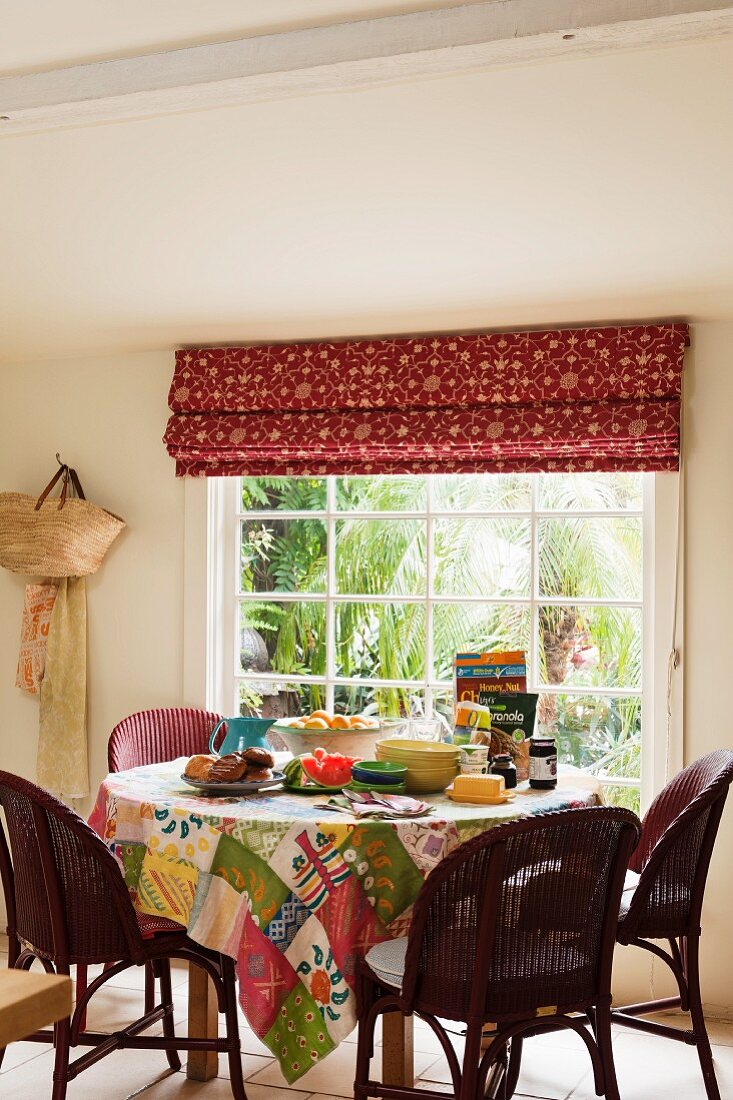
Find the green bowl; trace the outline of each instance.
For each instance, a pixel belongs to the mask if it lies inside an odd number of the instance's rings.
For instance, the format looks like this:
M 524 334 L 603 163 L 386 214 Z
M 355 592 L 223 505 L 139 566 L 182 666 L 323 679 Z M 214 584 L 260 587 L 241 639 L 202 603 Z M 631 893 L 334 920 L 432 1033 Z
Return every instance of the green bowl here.
M 407 766 L 389 761 L 368 761 L 360 760 L 352 765 L 352 774 L 354 781 L 363 784 L 371 782 L 379 782 L 381 777 L 384 777 L 384 785 L 394 786 L 399 782 L 404 782 L 407 775 Z
M 349 785 L 348 789 L 362 793 L 369 793 L 371 790 L 377 793 L 394 794 L 404 794 L 406 790 L 404 781 L 397 783 L 388 784 L 372 783 L 363 783 L 353 779 Z

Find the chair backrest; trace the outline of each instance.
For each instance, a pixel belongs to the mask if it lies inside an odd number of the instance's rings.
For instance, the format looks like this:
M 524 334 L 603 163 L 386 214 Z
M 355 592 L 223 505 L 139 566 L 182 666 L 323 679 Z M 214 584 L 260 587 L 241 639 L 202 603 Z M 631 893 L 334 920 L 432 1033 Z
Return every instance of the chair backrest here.
M 628 810 L 596 807 L 546 813 L 497 826 L 460 846 L 436 867 L 424 884 L 416 903 L 409 936 L 402 996 L 412 1007 L 446 1018 L 496 1020 L 509 1016 L 530 1014 L 542 1008 L 581 1009 L 610 994 L 611 964 L 617 916 L 628 858 L 640 832 L 638 818 Z
M 111 773 L 148 764 L 160 763 L 182 757 L 208 752 L 208 744 L 210 735 L 221 716 L 212 712 L 193 708 L 162 708 L 138 712 L 125 718 L 113 730 L 108 741 L 108 766 Z
M 142 944 L 135 914 L 120 868 L 102 841 L 73 810 L 33 783 L 0 770 L 0 805 L 4 810 L 8 843 L 3 833 L 0 843 L 0 867 L 11 931 L 42 957 L 55 961 L 62 969 L 74 962 L 105 962 L 128 958 L 143 960 Z
M 635 937 L 667 938 L 682 935 L 699 926 L 700 914 L 709 864 L 720 820 L 733 775 L 733 751 L 720 749 L 698 760 L 683 770 L 666 785 L 652 803 L 643 820 L 641 841 L 630 862 L 630 868 L 641 875 L 623 925 L 622 937 L 625 942 Z

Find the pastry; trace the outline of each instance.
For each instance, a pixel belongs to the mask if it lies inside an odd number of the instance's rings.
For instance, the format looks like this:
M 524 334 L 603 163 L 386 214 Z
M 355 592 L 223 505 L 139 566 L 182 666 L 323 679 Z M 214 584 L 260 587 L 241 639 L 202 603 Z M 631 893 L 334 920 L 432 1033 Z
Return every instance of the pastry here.
M 186 765 L 184 773 L 186 777 L 199 780 L 207 780 L 210 776 L 211 768 L 218 759 L 215 755 L 193 755 Z
M 239 753 L 231 753 L 217 759 L 211 767 L 208 778 L 212 782 L 237 782 L 243 779 L 247 770 L 247 763 Z
M 272 753 L 265 749 L 260 747 L 249 747 L 244 751 L 243 756 L 250 766 L 255 766 L 259 768 L 272 768 L 275 762 Z
M 261 767 L 250 767 L 248 769 L 246 778 L 248 782 L 261 782 L 273 779 L 273 773 L 269 768 Z

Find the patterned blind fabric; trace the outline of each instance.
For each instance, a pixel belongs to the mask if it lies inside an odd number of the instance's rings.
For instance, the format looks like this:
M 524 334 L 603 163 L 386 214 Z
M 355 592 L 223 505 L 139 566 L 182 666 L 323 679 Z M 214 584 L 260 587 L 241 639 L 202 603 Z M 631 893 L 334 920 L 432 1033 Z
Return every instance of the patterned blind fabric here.
M 176 354 L 176 367 L 169 395 L 170 417 L 164 439 L 179 476 L 373 474 L 386 473 L 671 470 L 679 468 L 681 379 L 684 351 L 690 340 L 685 323 L 584 329 L 179 350 Z

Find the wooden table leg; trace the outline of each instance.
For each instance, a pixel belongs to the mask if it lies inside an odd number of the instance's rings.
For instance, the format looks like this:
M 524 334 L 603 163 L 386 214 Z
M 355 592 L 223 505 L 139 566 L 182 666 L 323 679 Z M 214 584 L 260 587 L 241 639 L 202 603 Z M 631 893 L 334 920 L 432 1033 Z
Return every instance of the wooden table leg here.
M 414 1055 L 413 1048 L 414 1018 L 402 1016 L 400 1012 L 391 1012 L 382 1016 L 383 1038 L 382 1061 L 382 1079 L 384 1084 L 398 1086 L 414 1087 Z
M 218 1011 L 215 991 L 207 973 L 198 966 L 189 963 L 188 1010 L 188 1034 L 192 1037 L 218 1038 Z M 218 1072 L 218 1054 L 214 1051 L 188 1051 L 186 1072 L 189 1079 L 204 1082 L 216 1077 Z

